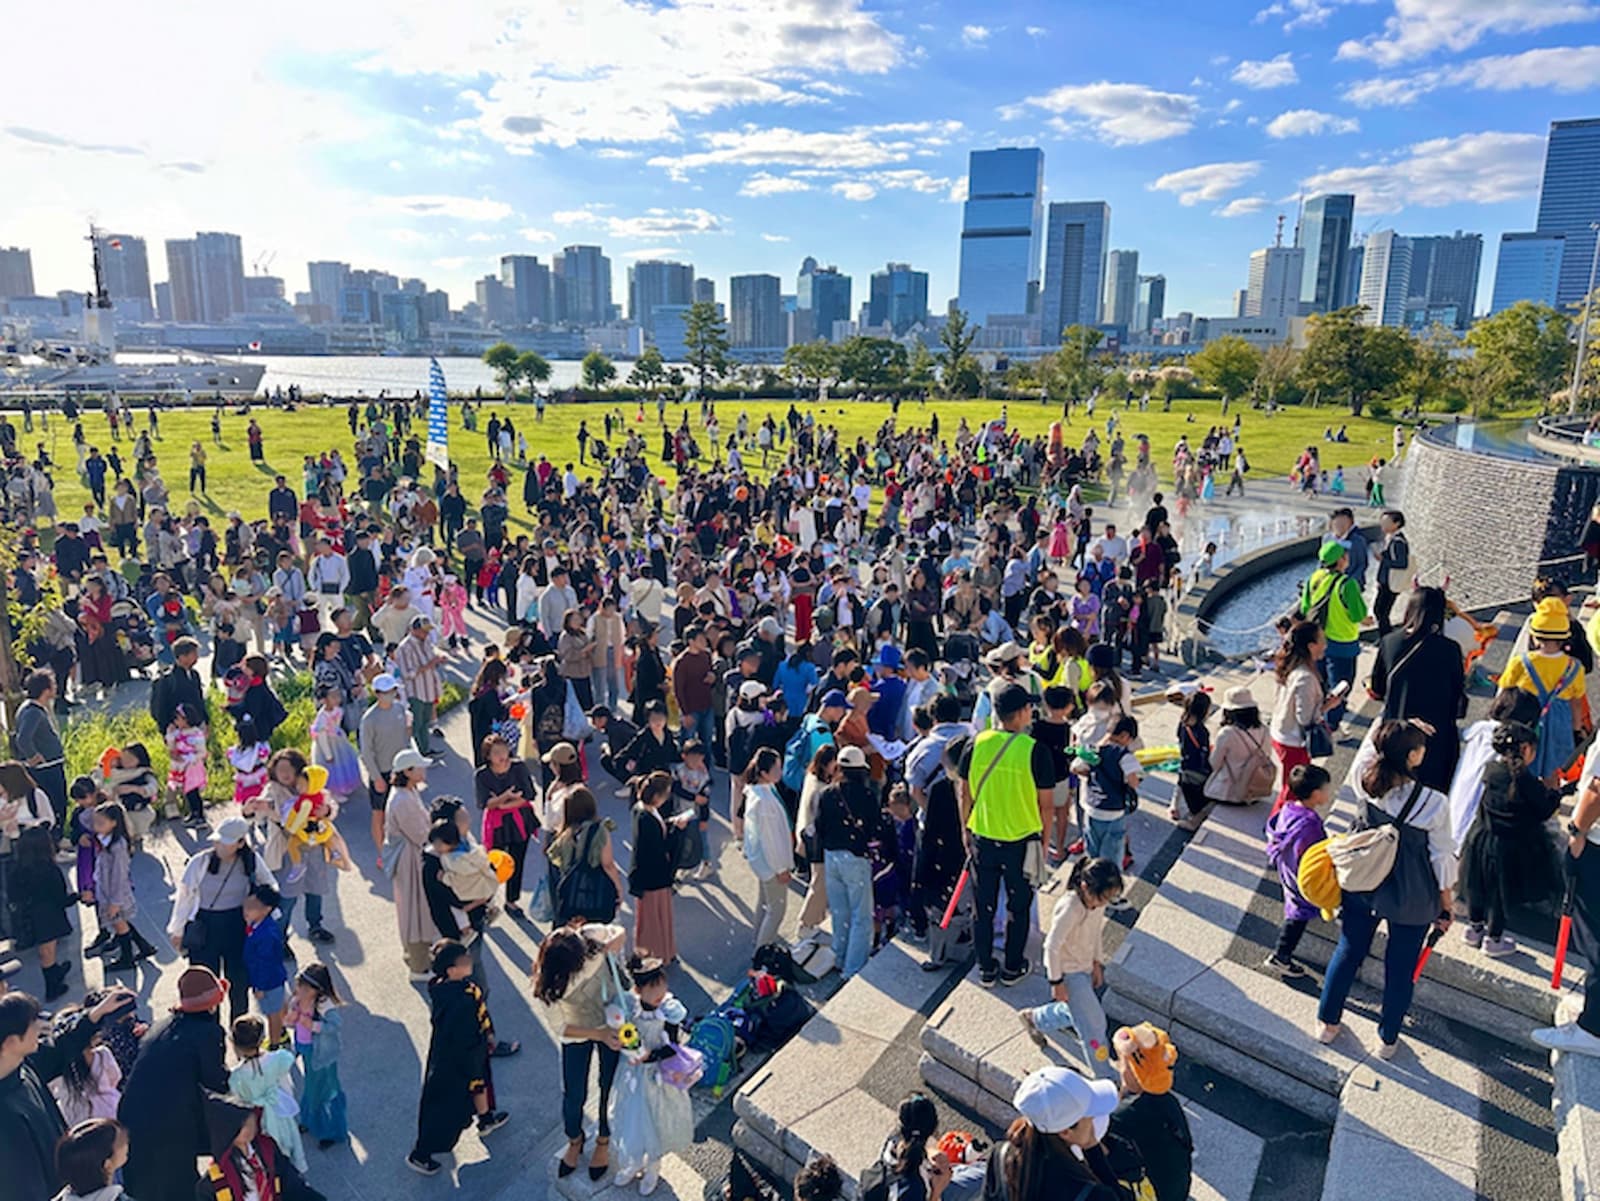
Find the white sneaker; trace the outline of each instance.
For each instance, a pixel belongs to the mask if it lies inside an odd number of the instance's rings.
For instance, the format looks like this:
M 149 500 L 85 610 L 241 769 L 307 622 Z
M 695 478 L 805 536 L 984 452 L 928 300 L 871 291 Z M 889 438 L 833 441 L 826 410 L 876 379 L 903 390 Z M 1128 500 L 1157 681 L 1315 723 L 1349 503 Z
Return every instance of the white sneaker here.
M 651 1166 L 644 1173 L 639 1182 L 638 1189 L 640 1195 L 647 1196 L 652 1194 L 658 1186 L 660 1179 L 659 1167 Z
M 1379 1059 L 1386 1061 L 1392 1060 L 1395 1056 L 1398 1050 L 1399 1044 L 1397 1039 L 1395 1043 L 1387 1043 L 1380 1040 L 1376 1053 Z
M 412 982 L 427 982 L 431 980 L 432 976 L 431 972 L 410 972 L 409 977 Z
M 1530 1034 L 1535 1043 L 1548 1049 L 1600 1057 L 1600 1038 L 1574 1024 L 1534 1029 Z
M 613 796 L 617 799 L 632 799 L 633 795 L 633 791 L 628 785 L 621 785 L 615 791 Z
M 715 869 L 709 861 L 702 861 L 695 871 L 692 879 L 699 881 L 703 881 L 711 879 L 715 873 Z

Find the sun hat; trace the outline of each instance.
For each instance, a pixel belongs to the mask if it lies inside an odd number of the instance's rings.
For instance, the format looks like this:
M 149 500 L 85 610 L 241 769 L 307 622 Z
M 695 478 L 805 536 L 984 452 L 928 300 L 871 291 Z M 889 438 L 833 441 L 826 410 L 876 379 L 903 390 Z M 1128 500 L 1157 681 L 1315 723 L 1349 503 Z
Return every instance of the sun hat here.
M 217 845 L 242 842 L 249 834 L 249 823 L 245 818 L 235 815 L 224 819 L 214 828 L 210 841 Z
M 1336 540 L 1332 540 L 1322 544 L 1318 552 L 1319 561 L 1324 565 L 1330 567 L 1335 566 L 1348 552 L 1348 547 Z
M 433 623 L 427 615 L 419 613 L 411 619 L 410 626 L 412 630 L 431 628 Z
M 541 756 L 541 761 L 547 765 L 559 765 L 575 763 L 578 759 L 578 753 L 576 749 L 571 743 L 562 741 L 553 746 Z
M 400 773 L 415 768 L 429 766 L 429 759 L 413 746 L 406 746 L 397 753 L 392 762 L 391 773 Z
M 177 1011 L 187 1013 L 204 1013 L 216 1009 L 228 995 L 228 983 L 222 980 L 209 968 L 202 966 L 191 966 L 183 971 L 178 978 L 178 1000 Z
M 371 686 L 375 692 L 388 692 L 398 690 L 398 682 L 393 674 L 384 671 L 372 679 Z
M 1051 1066 L 1032 1071 L 1018 1087 L 1013 1097 L 1013 1106 L 1039 1133 L 1058 1134 L 1069 1130 L 1085 1117 L 1108 1117 L 1116 1108 L 1120 1100 L 1118 1086 L 1110 1080 L 1090 1080 L 1065 1067 Z
M 1121 1027 L 1114 1033 L 1113 1040 L 1117 1061 L 1126 1065 L 1143 1092 L 1153 1095 L 1169 1093 L 1173 1084 L 1173 1065 L 1177 1060 L 1178 1054 L 1166 1031 L 1146 1022 L 1132 1027 Z
M 1260 707 L 1249 686 L 1237 686 L 1227 690 L 1221 707 L 1224 712 L 1245 710 Z
M 1013 640 L 1004 643 L 991 650 L 985 657 L 985 663 L 992 667 L 1027 657 L 1027 651 Z
M 868 766 L 865 753 L 860 746 L 850 745 L 839 750 L 837 760 L 842 767 L 863 769 Z
M 1529 624 L 1531 633 L 1535 638 L 1550 639 L 1564 639 L 1571 634 L 1570 614 L 1565 600 L 1559 597 L 1546 597 L 1537 604 Z

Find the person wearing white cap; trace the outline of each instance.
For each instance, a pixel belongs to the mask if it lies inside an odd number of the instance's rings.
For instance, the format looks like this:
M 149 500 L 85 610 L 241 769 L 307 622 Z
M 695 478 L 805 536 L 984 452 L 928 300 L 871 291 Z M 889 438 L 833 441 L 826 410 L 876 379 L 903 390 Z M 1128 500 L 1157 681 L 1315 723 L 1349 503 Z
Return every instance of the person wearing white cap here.
M 428 761 L 416 748 L 408 746 L 395 755 L 386 807 L 387 840 L 382 851 L 385 859 L 392 862 L 393 893 L 400 940 L 407 965 L 415 982 L 430 978 L 431 945 L 442 936 L 432 919 L 424 889 L 422 857 L 429 844 L 430 811 L 420 795 L 426 784 Z
M 1118 1201 L 1126 1195 L 1111 1175 L 1098 1144 L 1119 1101 L 1119 1087 L 1111 1080 L 1089 1080 L 1067 1067 L 1051 1066 L 1032 1071 L 1018 1087 L 1012 1101 L 1020 1115 L 991 1153 L 983 1196 L 1000 1201 Z
M 384 844 L 384 814 L 394 760 L 401 750 L 413 746 L 411 724 L 406 708 L 396 703 L 400 697 L 399 682 L 391 673 L 385 672 L 374 677 L 371 685 L 376 702 L 361 716 L 358 739 L 359 755 L 367 776 L 373 845 L 379 849 L 379 867 L 383 866 L 381 848 Z
M 174 949 L 185 953 L 191 964 L 206 967 L 227 978 L 230 986 L 230 1017 L 239 1017 L 248 1007 L 249 990 L 244 958 L 245 924 L 243 914 L 243 900 L 254 887 L 264 885 L 277 889 L 277 879 L 247 844 L 250 822 L 236 814 L 223 819 L 213 830 L 210 847 L 192 857 L 180 876 L 166 932 Z

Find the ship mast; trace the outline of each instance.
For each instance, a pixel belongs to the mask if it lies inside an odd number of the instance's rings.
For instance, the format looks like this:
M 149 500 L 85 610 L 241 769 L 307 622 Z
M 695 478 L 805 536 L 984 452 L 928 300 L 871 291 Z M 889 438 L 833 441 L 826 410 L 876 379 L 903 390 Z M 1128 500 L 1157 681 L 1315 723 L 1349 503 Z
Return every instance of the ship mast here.
M 91 242 L 94 283 L 94 291 L 86 297 L 86 308 L 110 309 L 112 305 L 104 284 L 101 254 L 100 235 L 91 222 L 87 240 Z

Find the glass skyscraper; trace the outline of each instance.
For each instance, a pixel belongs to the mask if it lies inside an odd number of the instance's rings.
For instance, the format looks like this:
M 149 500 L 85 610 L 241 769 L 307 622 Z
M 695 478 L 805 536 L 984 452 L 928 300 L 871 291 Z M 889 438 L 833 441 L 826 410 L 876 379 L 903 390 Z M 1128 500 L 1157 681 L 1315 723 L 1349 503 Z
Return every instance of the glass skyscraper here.
M 1581 303 L 1588 285 L 1597 234 L 1590 224 L 1600 222 L 1600 118 L 1551 122 L 1535 232 L 1565 237 L 1555 304 L 1559 307 Z
M 927 322 L 928 276 L 926 272 L 914 271 L 909 264 L 889 262 L 883 271 L 875 272 L 870 279 L 870 295 L 868 309 L 868 324 L 874 327 L 889 325 L 896 336 L 902 335 L 915 324 Z
M 1003 148 L 970 153 L 968 197 L 964 206 L 959 273 L 958 304 L 972 324 L 984 325 L 992 315 L 1028 313 L 1030 293 L 1039 280 L 1043 173 L 1043 152 L 1036 148 Z
M 1350 194 L 1331 194 L 1312 198 L 1306 202 L 1302 212 L 1295 244 L 1305 250 L 1300 291 L 1300 299 L 1310 312 L 1327 312 L 1337 308 L 1352 289 L 1346 274 L 1349 261 L 1347 253 L 1353 228 L 1355 197 Z
M 1064 329 L 1072 325 L 1094 326 L 1100 322 L 1105 281 L 1110 212 L 1105 202 L 1059 202 L 1049 205 L 1044 286 L 1040 297 L 1041 346 L 1059 346 Z
M 1523 300 L 1549 305 L 1555 305 L 1562 272 L 1565 237 L 1560 234 L 1542 234 L 1530 232 L 1506 232 L 1501 235 L 1490 312 L 1498 313 Z

